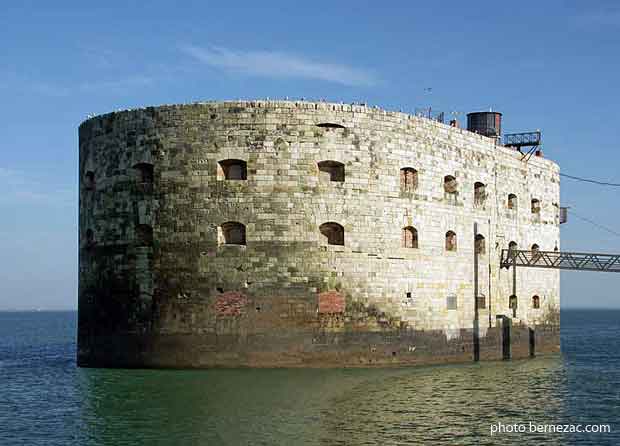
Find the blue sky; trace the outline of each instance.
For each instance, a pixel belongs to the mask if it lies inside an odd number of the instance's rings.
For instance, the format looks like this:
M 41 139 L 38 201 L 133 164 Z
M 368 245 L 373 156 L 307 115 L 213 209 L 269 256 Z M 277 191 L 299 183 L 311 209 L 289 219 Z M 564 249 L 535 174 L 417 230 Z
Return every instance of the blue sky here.
M 545 154 L 559 163 L 564 173 L 620 183 L 620 6 L 615 2 L 510 2 L 501 7 L 502 2 L 322 2 L 305 2 L 90 2 L 2 2 L 0 9 L 0 201 L 0 309 L 48 308 L 53 309 L 75 308 L 77 304 L 77 127 L 88 115 L 141 106 L 218 99 L 301 97 L 345 102 L 362 101 L 388 109 L 408 111 L 431 104 L 437 110 L 465 112 L 491 108 L 504 112 L 504 127 L 508 132 L 542 128 Z M 620 274 L 564 272 L 562 276 L 562 307 L 620 307 Z M 619 190 L 563 180 L 562 203 L 577 213 L 620 232 Z M 562 245 L 565 250 L 620 252 L 620 238 L 571 216 L 571 222 L 562 226 Z

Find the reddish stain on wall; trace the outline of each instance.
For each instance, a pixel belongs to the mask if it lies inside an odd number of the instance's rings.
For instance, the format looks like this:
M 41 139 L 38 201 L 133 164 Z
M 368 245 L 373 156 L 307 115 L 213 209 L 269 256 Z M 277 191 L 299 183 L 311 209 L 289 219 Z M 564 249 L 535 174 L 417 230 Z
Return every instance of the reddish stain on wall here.
M 230 291 L 219 294 L 215 300 L 214 305 L 215 312 L 217 316 L 239 316 L 244 313 L 244 309 L 248 303 L 248 298 L 240 292 Z
M 337 291 L 332 290 L 321 293 L 319 293 L 318 298 L 318 309 L 319 313 L 325 313 L 329 314 L 340 313 L 344 313 L 345 307 L 345 300 L 344 295 Z

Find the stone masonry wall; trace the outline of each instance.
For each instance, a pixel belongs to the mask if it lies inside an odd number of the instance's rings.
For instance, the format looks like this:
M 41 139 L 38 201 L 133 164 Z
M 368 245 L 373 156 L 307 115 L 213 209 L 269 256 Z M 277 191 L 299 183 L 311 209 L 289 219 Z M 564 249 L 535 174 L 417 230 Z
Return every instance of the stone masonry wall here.
M 486 305 L 480 312 L 481 330 L 496 351 L 496 315 L 513 316 L 508 302 L 512 291 L 512 270 L 499 270 L 500 253 L 513 240 L 521 250 L 536 244 L 543 250 L 559 249 L 559 167 L 553 162 L 537 156 L 524 163 L 519 152 L 496 145 L 491 139 L 422 118 L 361 106 L 324 103 L 258 101 L 205 103 L 156 107 L 108 114 L 85 121 L 80 127 L 80 231 L 79 354 L 83 364 L 106 363 L 105 357 L 93 360 L 105 339 L 133 336 L 138 344 L 130 362 L 174 365 L 176 360 L 166 357 L 163 341 L 181 344 L 199 357 L 199 365 L 274 364 L 287 356 L 328 363 L 343 350 L 370 352 L 377 346 L 363 336 L 383 335 L 382 345 L 408 345 L 406 362 L 416 362 L 415 333 L 436 336 L 440 345 L 461 339 L 473 326 L 474 303 L 473 290 L 474 222 L 485 239 L 485 248 L 480 257 L 479 286 Z M 551 327 L 559 322 L 559 271 L 518 269 L 516 325 Z M 223 180 L 218 162 L 231 159 L 247 162 L 247 180 Z M 237 222 L 245 226 L 246 244 L 222 244 L 222 223 Z M 344 245 L 329 245 L 318 228 L 329 221 L 344 227 Z M 345 181 L 333 181 L 316 165 L 325 160 L 344 164 Z M 417 169 L 417 188 L 413 191 L 402 190 L 400 170 L 407 167 Z M 417 229 L 417 248 L 402 247 L 404 226 Z M 444 192 L 444 176 L 456 178 L 457 195 Z M 456 252 L 446 251 L 445 233 L 456 233 Z M 485 199 L 474 202 L 475 182 L 485 184 Z M 140 165 L 153 166 L 152 182 L 145 177 Z M 540 200 L 540 215 L 531 213 L 531 199 Z M 517 196 L 516 210 L 507 207 L 509 193 Z M 532 296 L 539 296 L 540 308 L 533 308 Z M 437 348 L 441 358 L 452 356 Z M 202 345 L 197 353 L 190 344 Z M 456 298 L 456 308 L 447 305 Z

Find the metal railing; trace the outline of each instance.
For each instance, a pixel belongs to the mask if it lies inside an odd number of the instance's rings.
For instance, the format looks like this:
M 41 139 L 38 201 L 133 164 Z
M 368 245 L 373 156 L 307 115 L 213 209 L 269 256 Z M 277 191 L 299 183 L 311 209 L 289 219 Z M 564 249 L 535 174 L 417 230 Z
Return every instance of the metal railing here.
M 527 132 L 519 133 L 505 134 L 504 137 L 503 144 L 506 146 L 518 147 L 531 146 L 537 146 L 541 144 L 541 133 L 539 130 L 534 132 Z
M 570 270 L 598 271 L 603 272 L 620 272 L 620 254 L 606 254 L 567 252 L 553 251 L 540 251 L 503 249 L 501 256 L 500 266 L 507 268 L 512 266 Z
M 415 108 L 414 115 L 418 117 L 422 117 L 428 119 L 442 123 L 446 122 L 445 121 L 445 117 L 444 112 L 436 111 L 432 110 L 432 107 L 426 108 Z

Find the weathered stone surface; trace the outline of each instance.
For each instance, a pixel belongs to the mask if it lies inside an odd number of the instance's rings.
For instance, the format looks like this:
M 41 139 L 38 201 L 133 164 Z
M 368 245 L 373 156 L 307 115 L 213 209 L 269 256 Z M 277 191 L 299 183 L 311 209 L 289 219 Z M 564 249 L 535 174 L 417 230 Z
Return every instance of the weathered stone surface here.
M 332 290 L 318 294 L 318 312 L 322 314 L 329 314 L 344 313 L 345 309 L 345 298 L 342 294 L 337 291 Z
M 473 270 L 474 222 L 484 238 L 480 260 L 479 286 L 487 307 L 480 310 L 481 359 L 501 359 L 501 331 L 495 315 L 511 315 L 512 271 L 499 270 L 499 252 L 514 240 L 522 250 L 537 244 L 541 250 L 559 249 L 559 167 L 541 156 L 523 162 L 518 152 L 494 144 L 493 140 L 425 119 L 363 106 L 322 103 L 245 101 L 164 106 L 108 114 L 85 121 L 80 127 L 80 258 L 78 362 L 82 365 L 185 367 L 309 365 L 313 366 L 413 364 L 471 359 L 474 322 Z M 558 350 L 559 271 L 520 269 L 517 278 L 517 308 L 514 327 L 515 356 L 524 356 L 534 338 L 537 353 Z M 456 235 L 448 245 L 445 240 L 450 231 Z M 329 228 L 330 245 L 321 228 Z M 531 303 L 539 295 L 540 309 Z M 509 207 L 508 195 L 517 196 Z
M 215 298 L 214 309 L 216 315 L 220 317 L 233 316 L 231 317 L 239 316 L 243 314 L 248 303 L 248 299 L 242 293 L 236 292 L 225 292 Z

